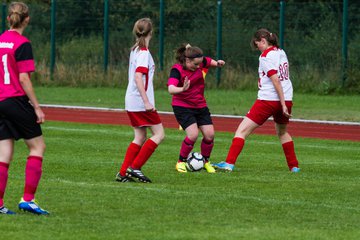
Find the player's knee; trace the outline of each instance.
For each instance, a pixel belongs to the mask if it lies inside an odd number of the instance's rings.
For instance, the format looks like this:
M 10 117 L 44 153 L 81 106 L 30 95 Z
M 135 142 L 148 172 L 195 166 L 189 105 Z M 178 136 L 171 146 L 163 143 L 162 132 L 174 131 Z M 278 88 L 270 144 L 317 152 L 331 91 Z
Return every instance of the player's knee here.
M 193 134 L 188 134 L 187 137 L 190 141 L 195 142 L 196 142 L 198 137 L 198 133 L 191 133 Z
M 39 142 L 41 143 L 38 143 L 30 148 L 30 152 L 35 152 L 36 154 L 34 155 L 41 156 L 45 153 L 46 148 L 46 144 L 43 142 Z
M 165 139 L 165 134 L 164 131 L 160 132 L 153 137 L 157 137 L 155 138 L 159 141 L 157 142 L 160 143 Z
M 45 152 L 46 148 L 47 147 L 45 143 L 42 143 L 41 145 L 41 149 L 43 153 Z
M 145 142 L 146 140 L 146 136 L 135 136 L 134 140 L 132 141 L 138 145 L 142 146 Z

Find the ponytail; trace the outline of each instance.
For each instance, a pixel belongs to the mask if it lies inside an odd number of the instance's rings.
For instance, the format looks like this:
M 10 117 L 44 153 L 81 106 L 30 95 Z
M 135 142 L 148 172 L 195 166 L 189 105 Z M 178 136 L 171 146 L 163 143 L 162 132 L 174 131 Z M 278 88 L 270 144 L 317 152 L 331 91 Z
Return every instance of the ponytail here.
M 261 38 L 267 39 L 266 40 L 269 44 L 278 48 L 279 47 L 278 40 L 278 36 L 274 33 L 273 33 L 268 30 L 264 28 L 260 28 L 262 29 L 257 30 L 252 39 L 250 43 L 250 44 L 253 49 L 257 49 L 257 45 L 256 45 L 255 41 L 261 41 Z
M 141 48 L 145 48 L 146 47 L 146 43 L 145 39 L 152 31 L 152 23 L 151 19 L 147 18 L 143 18 L 136 21 L 133 28 L 133 35 L 135 36 L 136 40 L 135 44 L 132 46 L 132 50 L 133 50 L 137 47 Z
M 18 28 L 22 27 L 23 24 L 25 20 L 29 15 L 29 10 L 28 6 L 24 3 L 20 2 L 12 2 L 9 7 L 8 12 L 8 19 L 10 27 L 15 29 Z

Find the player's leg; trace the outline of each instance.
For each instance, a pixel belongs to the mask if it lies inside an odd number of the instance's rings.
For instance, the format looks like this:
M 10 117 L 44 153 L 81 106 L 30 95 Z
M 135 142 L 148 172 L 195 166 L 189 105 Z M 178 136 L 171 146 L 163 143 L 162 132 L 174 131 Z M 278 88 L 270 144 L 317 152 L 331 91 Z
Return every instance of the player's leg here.
M 152 137 L 149 138 L 158 145 L 163 141 L 165 137 L 165 133 L 164 128 L 162 124 L 158 124 L 150 127 L 152 133 Z
M 126 171 L 131 165 L 136 157 L 140 151 L 141 147 L 144 143 L 146 139 L 146 133 L 147 135 L 146 128 L 144 127 L 134 127 L 134 139 L 129 145 L 125 154 L 124 160 L 119 171 L 116 176 L 116 181 L 123 182 L 133 182 L 134 180 L 126 176 Z
M 25 142 L 29 150 L 29 155 L 27 159 L 25 171 L 25 181 L 24 194 L 19 204 L 19 209 L 33 213 L 38 214 L 50 214 L 45 210 L 40 208 L 35 201 L 35 194 L 41 178 L 42 172 L 42 166 L 43 156 L 46 148 L 44 140 L 42 135 L 40 136 L 29 139 L 25 139 Z
M 277 112 L 273 114 L 275 125 L 276 131 L 282 146 L 286 159 L 288 167 L 291 172 L 299 172 L 300 170 L 296 156 L 294 148 L 294 144 L 292 139 L 290 135 L 287 131 L 287 126 L 289 122 L 289 118 L 285 116 L 284 116 L 281 104 L 276 105 Z M 286 101 L 285 103 L 287 107 L 289 113 L 291 114 L 292 110 L 292 101 Z
M 5 193 L 7 183 L 8 179 L 8 171 L 11 160 L 13 155 L 14 147 L 14 140 L 12 139 L 6 139 L 4 140 L 0 140 L 0 214 L 15 214 L 15 212 L 11 211 L 5 207 L 4 206 L 3 198 Z
M 214 164 L 214 167 L 223 170 L 228 171 L 232 171 L 236 162 L 238 157 L 241 153 L 245 143 L 245 140 L 259 125 L 249 118 L 245 117 L 238 127 L 237 129 L 231 145 L 228 152 L 225 162 L 221 162 L 217 164 Z
M 163 127 L 161 123 L 149 127 L 151 130 L 153 135 L 152 137 L 145 141 L 136 157 L 127 170 L 127 176 L 136 178 L 140 181 L 146 183 L 151 182 L 151 180 L 142 173 L 141 169 L 142 167 L 147 161 L 164 138 L 164 136 L 165 136 Z
M 187 156 L 188 156 L 193 149 L 194 145 L 197 140 L 199 133 L 199 129 L 197 124 L 195 123 L 193 123 L 185 129 L 186 136 L 183 141 L 182 144 L 180 152 L 180 157 L 181 159 L 186 161 Z
M 204 167 L 208 173 L 214 173 L 216 172 L 213 166 L 211 165 L 210 160 L 211 153 L 214 145 L 214 134 L 215 136 L 214 126 L 211 124 L 207 124 L 209 125 L 201 125 L 199 128 L 203 135 L 203 138 L 201 144 L 201 153 L 205 159 L 205 163 Z
M 186 165 L 186 161 L 188 156 L 193 149 L 195 143 L 198 137 L 199 132 L 197 123 L 192 123 L 192 124 L 186 127 L 185 130 L 186 135 L 183 141 L 182 142 L 180 149 L 179 157 L 178 161 L 176 165 L 176 170 L 183 173 L 187 172 Z
M 238 157 L 241 153 L 245 143 L 245 139 L 257 128 L 263 124 L 271 115 L 273 115 L 272 105 L 267 101 L 256 100 L 244 119 L 243 120 L 238 127 L 236 131 L 225 162 L 222 162 L 213 166 L 223 170 L 232 171 L 236 162 Z
M 198 113 L 197 110 L 181 107 L 173 106 L 174 114 L 179 125 L 185 130 L 186 136 L 181 144 L 178 160 L 176 164 L 176 170 L 179 172 L 187 172 L 186 165 L 186 160 L 189 154 L 192 150 L 197 139 L 199 133 L 196 115 Z
M 139 153 L 135 159 L 131 166 L 134 169 L 139 169 L 143 166 L 153 153 L 160 143 L 161 143 L 165 136 L 164 131 L 164 129 L 161 123 L 150 127 L 151 130 L 153 134 L 153 136 L 145 141 Z
M 290 135 L 287 131 L 287 124 L 283 124 L 275 123 L 276 131 L 282 146 L 286 159 L 288 167 L 291 172 L 299 172 L 300 170 L 297 158 L 295 152 L 294 147 L 294 143 L 291 136 Z
M 43 155 L 45 151 L 45 145 L 43 137 L 39 136 L 31 139 L 25 140 L 25 142 L 28 147 L 29 151 L 29 155 L 27 159 L 25 171 L 25 186 L 24 193 L 23 197 L 25 201 L 30 201 L 34 199 L 37 187 L 41 178 L 42 172 L 42 165 Z

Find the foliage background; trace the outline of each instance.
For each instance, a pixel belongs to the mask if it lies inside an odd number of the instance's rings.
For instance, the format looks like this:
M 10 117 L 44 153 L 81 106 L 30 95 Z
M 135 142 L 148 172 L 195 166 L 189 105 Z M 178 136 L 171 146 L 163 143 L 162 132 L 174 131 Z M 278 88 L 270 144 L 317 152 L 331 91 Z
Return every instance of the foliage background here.
M 103 71 L 103 53 L 104 1 L 68 0 L 57 1 L 56 24 L 56 69 L 53 82 L 50 78 L 49 72 L 50 46 L 50 26 L 51 0 L 27 1 L 31 10 L 31 24 L 25 33 L 32 41 L 36 58 L 38 72 L 35 76 L 36 82 L 47 85 L 88 86 L 126 86 L 129 49 L 134 41 L 131 31 L 134 23 L 138 18 L 149 17 L 154 21 L 155 32 L 150 48 L 158 64 L 160 0 L 109 0 L 110 9 L 109 22 L 110 26 L 109 69 L 105 75 Z M 342 12 L 343 6 L 341 0 L 321 0 L 305 1 L 287 0 L 286 4 L 285 25 L 285 39 L 284 46 L 290 61 L 292 81 L 297 91 L 327 94 L 337 92 L 360 93 L 359 74 L 357 70 L 360 66 L 360 3 L 356 1 L 349 1 L 348 20 L 348 79 L 342 89 L 342 57 L 341 53 L 342 41 Z M 222 58 L 228 63 L 222 71 L 222 78 L 219 86 L 216 86 L 215 71 L 211 71 L 208 78 L 208 88 L 218 87 L 225 89 L 256 89 L 258 57 L 259 53 L 251 50 L 249 43 L 253 33 L 260 27 L 265 27 L 278 34 L 280 6 L 279 1 L 269 0 L 262 1 L 258 0 L 248 1 L 233 0 L 223 2 L 223 27 Z M 157 87 L 165 88 L 169 69 L 174 62 L 174 50 L 182 43 L 188 42 L 202 48 L 207 55 L 216 58 L 217 0 L 165 0 L 165 62 L 163 71 L 157 71 Z

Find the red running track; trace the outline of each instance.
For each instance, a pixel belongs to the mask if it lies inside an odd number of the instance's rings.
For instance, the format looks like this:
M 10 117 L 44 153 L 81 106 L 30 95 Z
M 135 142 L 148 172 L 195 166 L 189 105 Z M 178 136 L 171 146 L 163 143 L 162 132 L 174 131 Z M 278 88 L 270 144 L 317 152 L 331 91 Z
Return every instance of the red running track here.
M 122 111 L 98 110 L 80 109 L 52 107 L 43 107 L 47 120 L 56 121 L 73 122 L 86 123 L 101 124 L 124 125 L 130 125 L 126 112 Z M 292 136 L 297 137 L 305 137 L 327 139 L 343 140 L 360 141 L 360 125 L 347 125 L 335 124 L 313 123 L 298 122 L 292 121 L 289 126 L 289 131 Z M 239 123 L 242 122 L 240 118 L 221 117 L 213 116 L 212 118 L 214 123 L 215 131 L 235 132 Z M 169 128 L 178 128 L 178 125 L 173 114 L 167 114 L 159 113 L 164 127 Z M 262 126 L 255 130 L 256 134 L 276 135 L 273 121 L 269 120 Z

